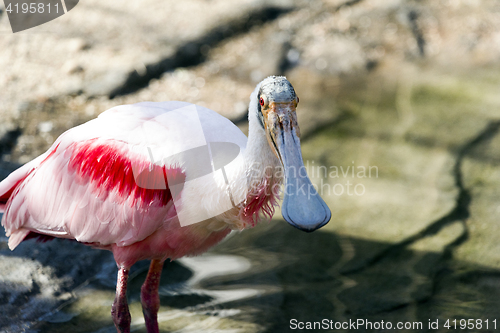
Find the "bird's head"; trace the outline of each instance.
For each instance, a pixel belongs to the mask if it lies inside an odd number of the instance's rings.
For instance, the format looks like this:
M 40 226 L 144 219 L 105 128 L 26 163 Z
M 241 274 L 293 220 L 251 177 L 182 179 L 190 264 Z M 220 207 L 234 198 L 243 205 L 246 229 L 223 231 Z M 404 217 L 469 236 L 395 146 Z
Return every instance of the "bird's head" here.
M 302 159 L 300 143 L 300 131 L 297 119 L 296 109 L 299 102 L 299 98 L 290 82 L 283 76 L 272 76 L 263 80 L 257 87 L 251 98 L 250 111 L 255 113 L 261 127 L 264 131 L 270 148 L 282 164 L 285 176 L 284 199 L 282 206 L 282 214 L 284 219 L 293 226 L 301 230 L 311 232 L 325 225 L 331 219 L 331 211 L 319 195 L 309 179 Z

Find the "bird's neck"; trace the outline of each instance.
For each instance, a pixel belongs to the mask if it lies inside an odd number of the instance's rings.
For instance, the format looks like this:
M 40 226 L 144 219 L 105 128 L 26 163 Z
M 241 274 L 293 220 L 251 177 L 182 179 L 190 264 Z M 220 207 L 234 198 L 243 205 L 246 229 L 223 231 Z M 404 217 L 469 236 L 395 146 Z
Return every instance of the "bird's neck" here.
M 261 213 L 270 219 L 274 213 L 274 206 L 276 206 L 283 177 L 283 172 L 279 161 L 269 145 L 264 131 L 257 118 L 256 113 L 250 111 L 249 120 L 249 129 L 248 142 L 245 151 L 245 156 L 248 191 L 247 197 L 240 212 L 240 217 L 253 225 L 259 220 L 259 214 Z
M 280 162 L 269 145 L 266 134 L 258 117 L 258 104 L 259 100 L 258 95 L 261 84 L 258 84 L 254 90 L 250 97 L 248 118 L 249 124 L 249 129 L 247 145 L 245 153 L 246 164 L 255 172 L 262 174 L 260 171 L 268 169 L 269 170 L 274 169 L 280 166 Z
M 269 144 L 265 132 L 255 114 L 251 114 L 249 117 L 249 130 L 247 146 L 245 152 L 246 163 L 252 165 L 254 169 L 259 170 L 269 169 L 279 167 L 280 163 Z

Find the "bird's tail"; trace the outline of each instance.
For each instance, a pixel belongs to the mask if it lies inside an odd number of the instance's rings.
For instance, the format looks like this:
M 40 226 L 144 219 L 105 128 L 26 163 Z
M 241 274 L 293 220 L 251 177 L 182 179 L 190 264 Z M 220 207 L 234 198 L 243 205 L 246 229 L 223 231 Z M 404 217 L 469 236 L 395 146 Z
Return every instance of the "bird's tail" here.
M 30 162 L 11 173 L 7 178 L 0 182 L 0 213 L 4 213 L 8 206 L 9 200 L 15 192 L 16 190 L 30 173 L 33 168 Z M 12 231 L 6 222 L 4 217 L 1 224 L 6 230 L 6 234 L 9 238 L 8 245 L 11 250 L 12 250 L 29 234 L 29 230 L 20 229 Z
M 7 205 L 8 201 L 14 192 L 21 182 L 25 179 L 27 175 L 19 177 L 21 175 L 15 175 L 16 172 L 14 172 L 1 182 L 0 183 L 0 213 L 4 213 Z
M 22 179 L 11 179 L 10 175 L 9 177 L 4 180 L 5 181 L 0 182 L 0 213 L 4 213 L 9 199 L 19 184 L 24 180 L 26 176 L 21 178 Z
M 23 166 L 12 173 L 5 179 L 0 183 L 0 213 L 4 213 L 7 207 L 10 198 L 16 189 L 22 182 L 27 176 L 27 174 L 22 175 L 22 172 L 20 172 Z M 26 236 L 26 233 L 19 232 L 21 233 L 11 234 L 9 229 L 5 224 L 5 220 L 6 219 L 2 218 L 2 224 L 6 229 L 6 235 L 10 236 L 8 244 L 11 250 L 17 246 Z
M 41 155 L 35 159 L 12 172 L 7 178 L 0 182 L 0 213 L 4 213 L 7 207 L 8 202 L 11 196 L 12 196 L 16 189 L 33 170 L 35 168 L 47 157 L 48 153 L 44 153 L 46 154 Z

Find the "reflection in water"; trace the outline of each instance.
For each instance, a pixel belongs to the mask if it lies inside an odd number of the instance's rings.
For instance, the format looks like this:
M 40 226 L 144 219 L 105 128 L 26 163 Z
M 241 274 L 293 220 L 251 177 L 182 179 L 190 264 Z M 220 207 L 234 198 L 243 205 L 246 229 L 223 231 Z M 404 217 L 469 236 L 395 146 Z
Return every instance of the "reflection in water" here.
M 181 264 L 192 271 L 193 275 L 184 284 L 168 285 L 160 287 L 160 297 L 165 297 L 180 296 L 184 295 L 189 296 L 195 294 L 203 296 L 208 296 L 208 301 L 184 308 L 183 311 L 160 310 L 158 317 L 159 324 L 170 321 L 180 317 L 192 316 L 195 314 L 209 314 L 214 317 L 227 318 L 240 314 L 241 310 L 237 309 L 225 309 L 213 310 L 213 308 L 233 301 L 242 300 L 258 296 L 266 291 L 262 290 L 247 288 L 243 288 L 224 290 L 212 290 L 200 288 L 200 283 L 207 279 L 234 274 L 243 274 L 252 268 L 251 261 L 243 257 L 234 255 L 222 255 L 206 254 L 200 257 L 184 258 L 178 260 Z M 144 320 L 141 318 L 133 321 L 133 327 L 140 327 L 144 325 Z M 236 330 L 224 330 L 220 332 L 239 332 Z
M 251 262 L 248 260 L 240 256 L 220 255 L 206 255 L 203 256 L 187 258 L 183 258 L 179 260 L 183 265 L 193 271 L 193 276 L 188 280 L 186 284 L 191 286 L 195 286 L 203 280 L 218 276 L 225 275 L 243 273 L 247 271 L 251 268 Z

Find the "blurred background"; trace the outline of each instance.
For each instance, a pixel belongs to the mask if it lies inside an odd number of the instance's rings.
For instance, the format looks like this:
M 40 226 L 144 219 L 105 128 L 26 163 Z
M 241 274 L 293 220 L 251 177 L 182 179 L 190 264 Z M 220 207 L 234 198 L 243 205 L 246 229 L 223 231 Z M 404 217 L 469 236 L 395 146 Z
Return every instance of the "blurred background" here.
M 313 234 L 302 233 L 282 221 L 279 211 L 271 222 L 232 236 L 202 257 L 183 259 L 167 265 L 162 276 L 160 322 L 162 332 L 290 332 L 290 320 L 307 321 L 365 319 L 374 322 L 421 322 L 426 332 L 429 321 L 439 320 L 439 331 L 449 331 L 444 326 L 447 319 L 489 319 L 477 332 L 494 331 L 493 320 L 500 326 L 500 148 L 500 2 L 493 0 L 239 0 L 128 1 L 85 0 L 67 14 L 43 25 L 13 35 L 3 5 L 0 9 L 0 179 L 45 151 L 62 132 L 95 117 L 112 106 L 147 101 L 181 100 L 206 106 L 228 117 L 247 133 L 246 113 L 250 94 L 258 82 L 270 74 L 286 75 L 300 97 L 298 112 L 304 159 L 312 179 L 332 211 L 331 223 Z M 0 332 L 115 332 L 109 310 L 114 297 L 116 267 L 111 254 L 68 241 L 24 242 L 13 252 L 8 251 L 4 229 L 0 227 Z M 138 294 L 149 263 L 142 262 L 133 267 L 129 291 L 134 331 L 145 333 Z

